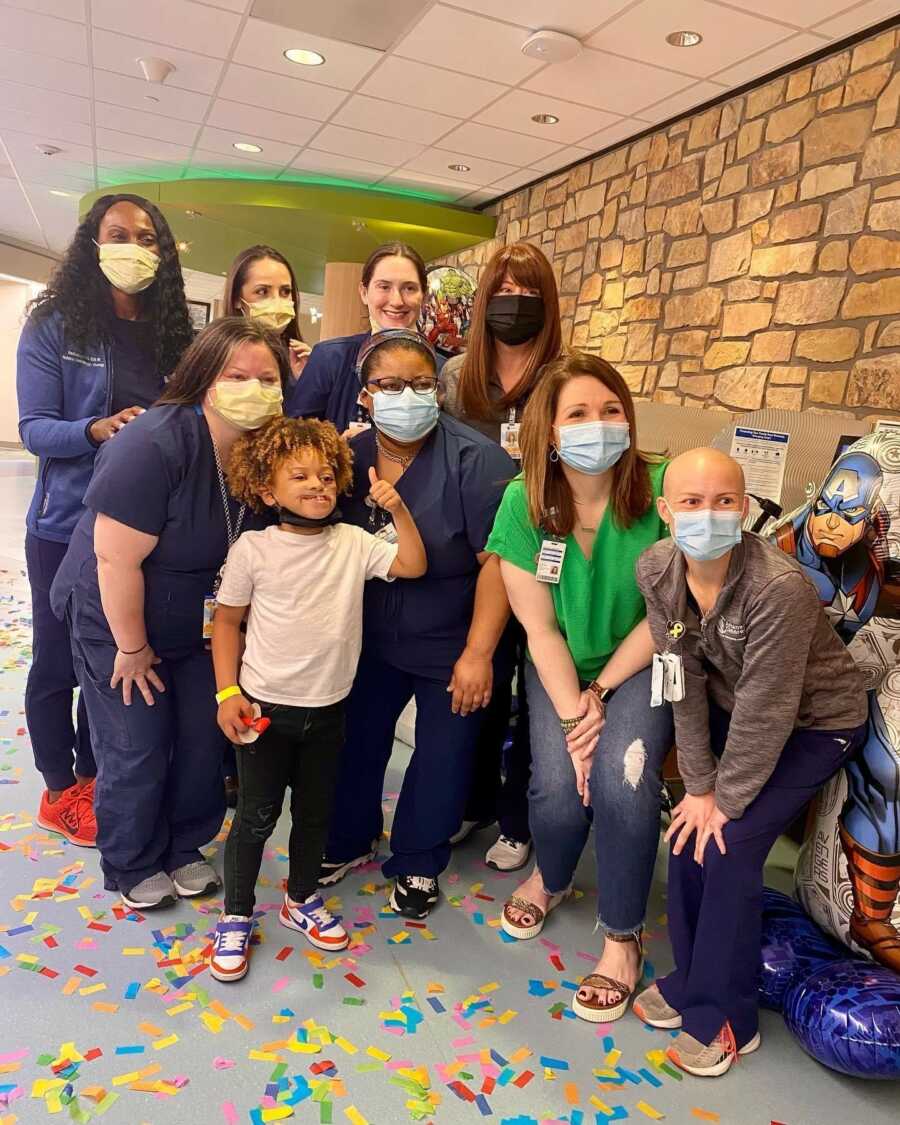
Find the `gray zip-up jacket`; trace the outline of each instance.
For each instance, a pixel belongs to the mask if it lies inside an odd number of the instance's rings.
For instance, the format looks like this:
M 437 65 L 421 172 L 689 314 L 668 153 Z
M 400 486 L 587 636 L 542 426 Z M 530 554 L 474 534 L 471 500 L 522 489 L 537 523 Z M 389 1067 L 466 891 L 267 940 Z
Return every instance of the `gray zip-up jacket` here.
M 792 731 L 797 728 L 842 731 L 854 729 L 866 721 L 867 703 L 862 676 L 823 612 L 815 588 L 792 558 L 752 533 L 744 532 L 742 543 L 733 550 L 724 585 L 711 612 L 700 620 L 688 606 L 685 558 L 671 539 L 659 541 L 640 556 L 636 566 L 636 580 L 646 602 L 648 623 L 658 652 L 671 651 L 683 657 L 685 692 L 682 702 L 673 705 L 679 768 L 689 794 L 702 795 L 715 789 L 717 807 L 732 819 L 739 818 L 767 782 Z M 719 762 L 710 750 L 708 697 L 731 715 L 727 745 Z

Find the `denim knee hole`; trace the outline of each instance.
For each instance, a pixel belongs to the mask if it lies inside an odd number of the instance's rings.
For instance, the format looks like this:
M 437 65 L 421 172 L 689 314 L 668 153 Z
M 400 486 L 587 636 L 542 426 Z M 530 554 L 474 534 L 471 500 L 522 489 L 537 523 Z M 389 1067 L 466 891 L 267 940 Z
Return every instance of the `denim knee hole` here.
M 623 778 L 625 783 L 629 785 L 632 790 L 636 791 L 642 780 L 647 756 L 645 745 L 641 739 L 635 739 L 625 750 L 623 758 Z

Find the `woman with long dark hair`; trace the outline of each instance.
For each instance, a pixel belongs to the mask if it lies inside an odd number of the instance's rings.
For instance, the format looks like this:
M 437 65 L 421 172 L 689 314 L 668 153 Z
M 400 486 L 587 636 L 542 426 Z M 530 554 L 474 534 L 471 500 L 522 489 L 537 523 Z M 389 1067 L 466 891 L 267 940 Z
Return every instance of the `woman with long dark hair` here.
M 558 358 L 561 348 L 558 290 L 551 265 L 539 249 L 524 241 L 501 248 L 489 261 L 478 287 L 465 353 L 450 359 L 443 368 L 444 410 L 499 443 L 518 462 L 519 458 L 519 430 L 523 411 L 545 365 Z M 506 657 L 495 662 L 499 672 L 484 718 L 465 817 L 452 842 L 460 843 L 477 828 L 498 821 L 499 837 L 486 853 L 485 862 L 496 869 L 510 871 L 523 867 L 530 853 L 527 795 L 530 767 L 528 712 L 525 682 L 525 636 L 519 623 L 511 618 L 499 650 Z M 512 706 L 512 679 L 517 669 L 516 716 L 511 742 L 505 747 Z
M 216 724 L 215 680 L 208 646 L 219 571 L 230 546 L 255 518 L 228 493 L 224 470 L 237 437 L 281 413 L 283 389 L 290 375 L 287 356 L 269 332 L 245 318 L 222 318 L 202 331 L 184 354 L 161 399 L 101 450 L 84 502 L 86 508 L 52 588 L 53 611 L 70 622 L 76 671 L 85 697 L 99 770 L 96 791 L 97 842 L 107 889 L 119 891 L 128 908 L 146 910 L 216 889 L 219 879 L 198 850 L 217 833 L 225 810 L 221 760 L 225 741 Z
M 293 380 L 298 379 L 305 368 L 311 349 L 303 340 L 299 322 L 300 294 L 293 269 L 286 257 L 277 250 L 267 245 L 258 244 L 241 251 L 233 261 L 224 285 L 224 297 L 225 315 L 246 316 L 278 335 L 289 355 Z
M 135 195 L 119 194 L 98 198 L 82 221 L 64 257 L 44 291 L 33 302 L 18 348 L 17 382 L 20 434 L 25 447 L 39 458 L 38 482 L 26 520 L 26 556 L 33 606 L 33 659 L 26 686 L 25 711 L 37 767 L 46 782 L 37 823 L 79 845 L 94 846 L 96 833 L 93 805 L 95 767 L 83 699 L 79 699 L 76 725 L 72 719 L 72 694 L 76 685 L 66 628 L 50 611 L 49 590 L 79 516 L 97 450 L 157 399 L 192 335 L 175 241 L 164 217 L 152 203 Z
M 330 421 L 343 433 L 352 425 L 368 423 L 368 414 L 361 404 L 356 369 L 357 356 L 372 334 L 391 329 L 416 329 L 427 286 L 425 265 L 417 250 L 402 242 L 392 242 L 375 248 L 363 266 L 359 290 L 360 299 L 367 308 L 371 331 L 322 341 L 314 346 L 305 370 L 286 403 L 285 412 L 293 416 L 313 417 Z M 442 366 L 443 360 L 438 358 L 438 370 Z

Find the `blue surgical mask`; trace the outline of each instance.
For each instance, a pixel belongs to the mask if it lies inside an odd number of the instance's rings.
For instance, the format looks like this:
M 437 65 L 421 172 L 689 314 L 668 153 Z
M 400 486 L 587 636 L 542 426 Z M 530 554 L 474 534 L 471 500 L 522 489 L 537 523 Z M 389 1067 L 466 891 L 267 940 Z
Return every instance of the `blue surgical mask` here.
M 561 460 L 572 469 L 590 475 L 599 475 L 615 465 L 630 446 L 630 430 L 627 422 L 611 422 L 591 421 L 566 425 L 558 427 L 559 437 L 558 454 Z
M 412 443 L 426 436 L 437 424 L 439 412 L 436 390 L 426 394 L 419 394 L 408 386 L 399 394 L 388 395 L 379 390 L 372 395 L 374 421 L 376 428 L 391 438 L 402 443 Z
M 741 515 L 738 511 L 714 511 L 705 509 L 697 511 L 681 511 L 673 513 L 672 535 L 677 547 L 685 554 L 696 561 L 711 561 L 719 558 L 739 544 L 742 538 Z

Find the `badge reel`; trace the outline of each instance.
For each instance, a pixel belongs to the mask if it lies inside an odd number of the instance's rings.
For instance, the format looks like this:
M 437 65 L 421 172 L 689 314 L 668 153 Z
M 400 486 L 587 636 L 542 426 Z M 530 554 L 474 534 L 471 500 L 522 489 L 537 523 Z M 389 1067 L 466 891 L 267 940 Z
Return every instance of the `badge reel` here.
M 682 657 L 668 650 L 663 653 L 653 655 L 651 679 L 651 706 L 657 707 L 666 702 L 673 703 L 682 701 L 685 693 Z M 683 622 L 667 622 L 666 635 L 671 640 L 679 641 L 685 632 Z
M 240 720 L 247 728 L 239 737 L 240 744 L 250 744 L 256 741 L 268 728 L 271 724 L 271 719 L 262 716 L 260 705 L 254 702 L 251 706 L 251 718 L 241 716 Z
M 537 562 L 536 577 L 538 581 L 550 584 L 559 584 L 561 577 L 561 572 L 567 547 L 566 542 L 556 539 L 544 539 Z

